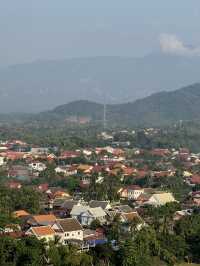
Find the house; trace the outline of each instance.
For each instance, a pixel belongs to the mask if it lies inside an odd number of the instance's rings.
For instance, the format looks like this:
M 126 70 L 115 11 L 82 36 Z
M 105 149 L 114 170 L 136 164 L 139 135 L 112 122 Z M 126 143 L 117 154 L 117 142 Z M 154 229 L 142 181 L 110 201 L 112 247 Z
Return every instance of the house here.
M 92 208 L 101 207 L 104 211 L 109 210 L 112 208 L 110 203 L 109 201 L 105 201 L 91 200 L 89 203 L 90 208 Z
M 83 152 L 84 155 L 87 156 L 91 156 L 92 154 L 92 150 L 86 149 L 84 149 Z
M 118 205 L 114 206 L 114 209 L 119 213 L 132 213 L 133 211 L 133 209 L 128 205 Z
M 165 205 L 167 203 L 176 202 L 176 201 L 173 196 L 172 193 L 168 192 L 157 192 L 153 194 L 152 194 L 146 202 L 145 204 L 150 205 L 152 205 L 156 207 L 159 206 Z
M 40 192 L 46 192 L 48 190 L 49 186 L 49 184 L 48 183 L 45 183 L 38 185 L 38 187 L 37 187 Z
M 121 213 L 120 216 L 120 220 L 123 225 L 123 229 L 126 231 L 130 231 L 133 224 L 135 224 L 135 229 L 137 230 L 141 230 L 141 229 L 145 224 L 143 220 L 136 211 L 131 211 L 133 212 L 125 213 Z
M 78 171 L 86 174 L 91 173 L 91 172 L 93 168 L 93 166 L 85 164 L 80 164 L 77 169 Z
M 90 177 L 88 176 L 82 176 L 80 182 L 79 181 L 79 186 L 82 188 L 88 187 L 90 184 Z
M 0 157 L 0 166 L 3 166 L 6 162 L 5 163 L 5 158 L 4 157 Z
M 170 151 L 167 149 L 162 149 L 156 148 L 151 151 L 151 155 L 156 156 L 162 157 L 169 156 L 170 155 Z
M 195 175 L 192 176 L 190 180 L 190 183 L 196 185 L 200 184 L 200 175 L 195 174 Z
M 10 168 L 8 172 L 8 177 L 12 177 L 19 180 L 24 181 L 30 178 L 31 176 L 31 174 L 28 167 L 24 165 L 14 165 L 11 167 Z
M 192 210 L 191 209 L 187 209 L 187 210 L 176 211 L 173 218 L 174 221 L 177 221 L 181 219 L 186 216 L 191 216 L 192 212 Z
M 47 160 L 51 162 L 52 161 L 53 161 L 57 158 L 55 154 L 51 153 L 52 154 L 48 154 L 47 159 Z
M 52 226 L 35 226 L 37 227 L 32 227 L 27 230 L 29 231 L 26 231 L 26 235 L 30 236 L 30 235 L 34 236 L 39 240 L 45 240 L 47 242 L 53 241 L 55 238 L 55 231 L 50 227 Z
M 194 191 L 196 192 L 192 192 L 190 196 L 191 196 L 192 204 L 198 206 L 200 206 L 200 191 Z
M 7 186 L 11 189 L 20 189 L 22 186 L 20 182 L 11 181 L 7 183 Z
M 90 208 L 86 211 L 82 213 L 80 219 L 81 217 L 81 224 L 87 226 L 89 226 L 94 220 L 98 220 L 101 224 L 104 224 L 106 221 L 106 214 L 102 208 L 101 207 L 97 207 L 95 208 Z
M 52 226 L 52 228 L 60 238 L 60 242 L 65 245 L 69 243 L 71 239 L 72 240 L 76 240 L 83 241 L 83 229 L 81 225 L 76 218 L 66 218 L 64 219 L 57 219 L 55 223 Z
M 6 158 L 9 160 L 15 161 L 16 160 L 20 160 L 24 158 L 25 154 L 24 152 L 17 152 L 11 151 L 7 151 L 6 154 Z
M 134 168 L 130 167 L 126 167 L 124 168 L 123 169 L 123 175 L 126 176 L 130 176 L 136 173 L 138 171 Z
M 99 229 L 93 230 L 89 229 L 85 229 L 83 233 L 84 240 L 89 246 L 90 247 L 95 247 L 97 245 L 101 245 L 107 243 L 107 240 L 103 231 Z
M 167 171 L 152 171 L 152 176 L 155 178 L 167 177 L 174 176 L 175 175 L 175 171 L 169 171 L 171 170 Z
M 27 221 L 27 224 L 31 226 L 39 226 L 37 225 L 44 226 L 49 226 L 47 225 L 51 226 L 56 221 L 56 217 L 52 214 L 44 214 L 42 215 L 34 215 L 30 217 Z
M 69 215 L 75 205 L 77 205 L 79 202 L 75 200 L 65 200 L 60 207 L 65 210 Z
M 49 148 L 45 147 L 32 147 L 30 151 L 31 154 L 35 156 L 40 155 L 47 155 L 49 151 Z
M 69 165 L 65 166 L 58 166 L 55 168 L 55 172 L 59 174 L 61 174 L 59 173 L 66 175 L 64 176 L 69 176 L 76 175 L 77 173 L 77 167 L 74 165 Z
M 72 218 L 76 218 L 77 220 L 81 221 L 81 217 L 82 213 L 86 212 L 90 207 L 88 205 L 84 205 L 79 203 L 77 205 L 73 205 L 72 209 L 70 213 L 70 215 Z
M 59 158 L 62 159 L 70 159 L 80 157 L 81 155 L 80 151 L 63 151 L 60 156 Z
M 87 205 L 83 205 L 80 204 L 73 206 L 72 210 L 70 214 L 72 218 L 75 218 L 79 220 L 81 224 L 85 226 L 89 226 L 94 220 L 98 220 L 101 224 L 105 223 L 106 219 L 106 214 L 104 210 L 100 207 L 90 208 L 91 207 Z
M 23 218 L 31 215 L 26 211 L 24 210 L 19 210 L 14 212 L 13 211 L 13 216 L 17 218 Z
M 131 185 L 129 186 L 128 186 L 119 190 L 120 197 L 123 198 L 130 200 L 136 200 L 143 192 L 144 194 L 144 189 L 143 189 L 139 186 L 135 185 Z
M 122 198 L 127 199 L 128 197 L 128 191 L 127 187 L 123 188 L 120 188 L 118 191 L 119 196 L 120 194 L 120 198 Z
M 35 171 L 41 172 L 45 170 L 46 169 L 46 165 L 44 163 L 40 162 L 36 161 L 38 162 L 33 162 L 29 164 L 30 169 L 34 170 Z

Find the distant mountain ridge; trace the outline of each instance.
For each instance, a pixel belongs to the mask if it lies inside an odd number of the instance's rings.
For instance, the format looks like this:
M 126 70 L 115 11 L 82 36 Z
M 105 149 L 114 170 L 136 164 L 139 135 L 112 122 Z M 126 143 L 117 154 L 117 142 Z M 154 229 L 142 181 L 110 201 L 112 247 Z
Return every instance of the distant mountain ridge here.
M 107 121 L 109 123 L 132 125 L 163 125 L 173 123 L 182 120 L 200 120 L 200 82 L 177 90 L 176 91 L 166 92 L 166 91 L 153 94 L 145 98 L 128 103 L 111 105 L 106 105 Z M 70 116 L 85 117 L 89 117 L 93 121 L 103 121 L 103 113 L 104 105 L 98 103 L 82 100 L 71 102 L 71 103 L 59 106 L 52 110 L 47 112 L 41 113 L 40 116 L 43 120 L 45 117 L 63 120 Z
M 108 57 L 74 58 L 70 59 L 50 61 L 37 61 L 33 63 L 11 66 L 0 70 L 0 113 L 21 112 L 36 113 L 42 111 L 47 110 L 62 104 L 81 99 L 103 103 L 105 99 L 107 103 L 120 103 L 136 100 L 164 90 L 170 91 L 177 88 L 200 81 L 200 57 L 186 57 L 158 54 L 153 54 L 142 58 Z

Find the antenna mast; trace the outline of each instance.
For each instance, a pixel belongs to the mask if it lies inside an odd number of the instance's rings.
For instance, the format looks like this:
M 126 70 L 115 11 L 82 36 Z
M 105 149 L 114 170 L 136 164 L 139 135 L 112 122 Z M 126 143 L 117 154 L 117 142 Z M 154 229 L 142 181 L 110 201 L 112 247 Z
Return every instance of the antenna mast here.
M 103 125 L 104 131 L 106 129 L 107 123 L 106 115 L 107 109 L 106 102 L 104 99 L 103 113 Z

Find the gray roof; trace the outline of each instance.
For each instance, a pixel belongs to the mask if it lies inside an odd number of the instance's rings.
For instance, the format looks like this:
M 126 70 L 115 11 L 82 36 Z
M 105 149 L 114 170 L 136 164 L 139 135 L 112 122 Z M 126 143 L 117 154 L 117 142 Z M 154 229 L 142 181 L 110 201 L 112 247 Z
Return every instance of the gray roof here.
M 56 207 L 62 207 L 62 206 L 66 200 L 62 198 L 56 198 L 53 202 L 53 206 Z
M 81 225 L 78 221 L 77 219 L 73 218 L 67 218 L 65 219 L 61 219 L 57 220 L 57 222 L 60 226 L 64 232 L 76 231 L 81 230 L 83 229 Z
M 100 201 L 96 200 L 92 200 L 89 202 L 89 206 L 92 208 L 101 207 L 102 209 L 106 209 L 106 208 L 109 203 L 108 201 Z
M 78 204 L 78 201 L 72 200 L 65 200 L 61 207 L 69 210 L 72 210 L 74 206 Z
M 72 209 L 70 214 L 73 216 L 78 216 L 85 212 L 86 212 L 91 208 L 89 206 L 81 205 L 74 205 Z
M 119 210 L 121 212 L 128 213 L 133 212 L 133 209 L 128 205 L 118 205 L 120 206 L 116 206 L 117 210 Z

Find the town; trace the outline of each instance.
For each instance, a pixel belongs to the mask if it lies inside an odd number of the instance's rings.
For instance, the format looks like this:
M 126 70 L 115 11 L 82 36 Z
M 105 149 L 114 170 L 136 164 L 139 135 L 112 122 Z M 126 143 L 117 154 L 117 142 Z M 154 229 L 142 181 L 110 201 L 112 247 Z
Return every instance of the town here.
M 145 148 L 132 147 L 129 136 L 137 133 L 133 130 L 129 131 L 125 130 L 117 132 L 98 132 L 96 136 L 97 140 L 102 141 L 100 146 L 91 145 L 87 147 L 75 149 L 66 149 L 61 146 L 41 146 L 29 143 L 22 139 L 4 139 L 0 143 L 0 237 L 6 244 L 6 239 L 25 241 L 31 238 L 43 243 L 46 247 L 47 251 L 52 249 L 52 243 L 59 247 L 74 248 L 74 256 L 80 259 L 78 263 L 68 265 L 92 265 L 96 259 L 100 265 L 109 265 L 121 252 L 127 253 L 131 247 L 125 247 L 129 240 L 137 241 L 141 234 L 148 238 L 152 233 L 159 243 L 159 248 L 144 256 L 147 260 L 149 255 L 170 265 L 183 261 L 199 261 L 199 252 L 197 246 L 191 251 L 194 241 L 198 242 L 199 225 L 195 225 L 200 221 L 200 153 L 194 153 L 186 147 L 174 148 Z M 146 127 L 143 131 L 144 136 L 153 136 L 159 133 L 159 129 Z M 51 264 L 53 259 L 50 254 L 43 252 L 45 263 Z M 189 247 L 185 248 L 178 243 L 183 241 L 183 234 L 188 234 L 185 238 L 185 244 Z M 144 264 L 137 265 L 149 265 L 142 255 L 137 254 L 139 260 L 144 260 Z M 167 237 L 169 247 L 164 246 L 166 239 L 161 239 L 162 234 Z M 156 245 L 151 243 L 156 239 L 146 239 L 148 245 Z M 85 254 L 89 262 L 80 262 Z M 121 261 L 119 265 L 133 265 Z M 109 262 L 106 253 L 112 254 Z M 124 260 L 129 259 L 130 253 Z M 193 232 L 189 233 L 190 228 Z

